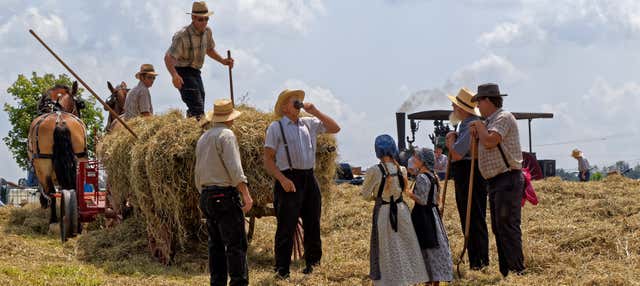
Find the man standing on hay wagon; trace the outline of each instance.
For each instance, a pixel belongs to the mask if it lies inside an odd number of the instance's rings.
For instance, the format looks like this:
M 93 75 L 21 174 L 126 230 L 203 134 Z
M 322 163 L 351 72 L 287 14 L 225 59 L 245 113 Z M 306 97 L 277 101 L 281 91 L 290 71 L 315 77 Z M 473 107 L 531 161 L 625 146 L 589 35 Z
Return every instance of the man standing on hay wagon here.
M 247 179 L 243 171 L 237 140 L 231 128 L 233 121 L 242 113 L 234 109 L 231 100 L 216 100 L 213 110 L 207 113 L 205 119 L 200 121 L 202 125 L 209 128 L 198 140 L 196 148 L 195 181 L 197 187 L 200 192 L 200 208 L 207 219 L 210 280 L 210 285 L 227 285 L 227 276 L 230 276 L 230 285 L 248 285 L 248 276 L 247 251 L 248 245 L 244 222 L 244 214 L 251 209 L 253 202 L 247 186 Z M 242 194 L 242 205 L 239 194 Z
M 191 14 L 192 23 L 174 34 L 171 45 L 165 55 L 164 61 L 166 66 L 172 77 L 172 82 L 175 88 L 179 90 L 182 99 L 188 107 L 187 112 L 187 116 L 199 119 L 204 113 L 205 92 L 201 76 L 201 70 L 205 58 L 205 54 L 225 66 L 233 67 L 234 61 L 231 57 L 225 58 L 219 55 L 215 48 L 215 44 L 211 30 L 207 25 L 209 18 L 214 12 L 208 10 L 206 2 L 193 2 Z
M 149 89 L 153 84 L 157 75 L 152 64 L 142 64 L 139 71 L 135 76 L 139 81 L 138 85 L 131 89 L 127 94 L 124 106 L 124 119 L 128 120 L 138 116 L 149 116 L 153 115 L 153 108 Z
M 473 182 L 469 182 L 472 163 L 473 157 L 471 153 L 471 142 L 470 123 L 479 119 L 480 114 L 477 108 L 477 103 L 471 101 L 474 94 L 462 87 L 456 96 L 447 95 L 452 103 L 453 111 L 450 119 L 454 122 L 459 121 L 457 132 L 449 132 L 446 137 L 446 143 L 451 161 L 451 168 L 455 185 L 455 195 L 462 231 L 465 232 L 468 201 L 468 193 L 469 185 L 473 183 L 473 193 L 471 202 L 467 253 L 471 269 L 478 270 L 489 265 L 489 240 L 486 220 L 487 200 L 486 181 L 480 176 L 474 176 Z M 475 164 L 474 171 L 476 175 L 479 171 L 478 164 Z
M 275 237 L 275 269 L 279 278 L 283 279 L 288 277 L 295 230 L 300 216 L 305 230 L 304 251 L 306 266 L 302 273 L 308 274 L 313 271 L 313 267 L 320 263 L 322 252 L 320 232 L 321 194 L 314 173 L 317 135 L 324 133 L 336 134 L 341 129 L 333 119 L 321 112 L 311 103 L 307 102 L 303 103 L 305 93 L 301 90 L 284 90 L 279 95 L 273 112 L 280 119 L 271 123 L 266 132 L 264 155 L 264 162 L 266 170 L 276 179 L 274 190 L 274 207 L 276 212 L 277 226 Z M 300 117 L 301 107 L 314 117 Z
M 478 86 L 478 91 L 471 101 L 477 102 L 481 115 L 487 119 L 483 122 L 479 120 L 471 123 L 471 134 L 479 140 L 478 149 L 478 160 L 480 173 L 487 181 L 487 188 L 489 195 L 491 222 L 492 230 L 495 236 L 501 274 L 506 277 L 510 271 L 518 275 L 523 274 L 525 269 L 522 245 L 521 216 L 521 203 L 523 195 L 524 183 L 522 168 L 522 154 L 517 123 L 515 117 L 509 112 L 502 109 L 503 97 L 508 95 L 500 93 L 498 85 L 490 83 Z

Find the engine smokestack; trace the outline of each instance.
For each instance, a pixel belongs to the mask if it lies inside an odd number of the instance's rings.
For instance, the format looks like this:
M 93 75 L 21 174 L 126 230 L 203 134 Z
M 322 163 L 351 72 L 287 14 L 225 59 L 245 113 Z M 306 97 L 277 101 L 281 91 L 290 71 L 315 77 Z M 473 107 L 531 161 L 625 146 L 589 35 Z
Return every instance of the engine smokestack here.
M 406 136 L 405 130 L 406 122 L 406 113 L 401 112 L 397 112 L 396 114 L 397 128 L 397 142 L 399 151 L 406 149 L 406 144 L 405 140 Z

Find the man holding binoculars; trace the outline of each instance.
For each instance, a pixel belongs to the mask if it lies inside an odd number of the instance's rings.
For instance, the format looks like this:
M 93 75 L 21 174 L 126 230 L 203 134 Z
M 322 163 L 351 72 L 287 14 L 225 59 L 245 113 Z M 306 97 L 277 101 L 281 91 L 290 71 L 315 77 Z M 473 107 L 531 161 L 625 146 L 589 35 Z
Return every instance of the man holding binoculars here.
M 324 133 L 336 134 L 341 129 L 333 119 L 321 112 L 311 103 L 307 102 L 303 103 L 305 94 L 302 90 L 287 90 L 281 91 L 274 109 L 278 120 L 271 123 L 267 130 L 266 135 L 263 155 L 265 168 L 276 180 L 274 190 L 274 207 L 276 212 L 277 226 L 275 237 L 275 267 L 277 278 L 286 279 L 289 275 L 289 269 L 292 251 L 294 233 L 300 216 L 305 230 L 304 248 L 306 267 L 302 272 L 309 275 L 313 270 L 313 266 L 319 265 L 322 254 L 320 231 L 321 199 L 320 189 L 314 175 L 317 135 Z M 302 108 L 313 117 L 300 117 L 300 112 Z

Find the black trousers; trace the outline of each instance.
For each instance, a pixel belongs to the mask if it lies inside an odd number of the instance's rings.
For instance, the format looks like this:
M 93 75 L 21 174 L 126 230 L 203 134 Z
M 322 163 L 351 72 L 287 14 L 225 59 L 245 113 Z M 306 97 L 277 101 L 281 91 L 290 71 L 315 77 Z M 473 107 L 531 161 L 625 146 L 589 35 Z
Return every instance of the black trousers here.
M 227 285 L 227 279 L 229 275 L 231 279 L 229 285 L 248 285 L 249 281 L 248 277 L 247 250 L 248 246 L 244 223 L 244 215 L 242 211 L 239 195 L 235 188 L 212 188 L 203 190 L 200 196 L 200 207 L 207 219 L 207 228 L 209 236 L 208 244 L 209 256 L 210 285 Z
M 319 263 L 322 255 L 322 249 L 320 233 L 321 199 L 321 195 L 320 190 L 312 169 L 310 170 L 288 170 L 281 172 L 293 182 L 296 188 L 296 192 L 285 192 L 280 183 L 276 180 L 274 191 L 274 207 L 276 212 L 277 226 L 275 237 L 275 264 L 276 270 L 282 273 L 288 273 L 291 259 L 294 233 L 297 226 L 299 216 L 302 220 L 304 231 L 304 257 L 307 265 L 313 265 Z
M 205 92 L 204 89 L 200 70 L 189 67 L 176 67 L 176 70 L 183 80 L 183 85 L 179 92 L 180 92 L 182 101 L 187 105 L 187 116 L 200 118 L 204 113 Z
M 489 253 L 488 248 L 489 244 L 488 231 L 486 221 L 487 195 L 486 182 L 482 177 L 479 170 L 477 161 L 475 165 L 473 188 L 470 217 L 469 236 L 467 251 L 468 258 L 472 269 L 478 269 L 489 265 Z M 465 229 L 468 196 L 469 180 L 471 165 L 471 160 L 461 160 L 452 163 L 452 169 L 455 186 L 456 202 L 463 233 Z
M 521 204 L 524 179 L 521 171 L 517 170 L 501 174 L 493 178 L 488 180 L 488 185 L 491 214 L 491 220 L 492 230 L 495 236 L 499 260 L 499 266 L 501 274 L 506 277 L 510 270 L 518 274 L 525 269 L 522 245 L 521 218 Z

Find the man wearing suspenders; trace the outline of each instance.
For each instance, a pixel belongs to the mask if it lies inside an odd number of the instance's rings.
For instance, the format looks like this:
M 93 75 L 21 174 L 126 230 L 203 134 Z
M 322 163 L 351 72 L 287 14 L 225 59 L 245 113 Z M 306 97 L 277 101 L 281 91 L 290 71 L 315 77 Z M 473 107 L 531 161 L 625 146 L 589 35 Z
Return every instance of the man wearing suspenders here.
M 188 107 L 187 114 L 190 117 L 194 116 L 199 120 L 204 113 L 205 93 L 200 70 L 204 64 L 205 54 L 225 66 L 233 67 L 234 61 L 232 58 L 222 58 L 215 49 L 215 44 L 211 30 L 207 25 L 209 18 L 214 12 L 208 10 L 206 2 L 193 2 L 191 14 L 192 23 L 175 33 L 172 39 L 172 43 L 170 47 L 167 51 L 164 58 L 165 64 L 172 77 L 172 82 L 175 88 L 179 90 L 182 99 Z
M 472 136 L 479 139 L 478 150 L 478 159 L 480 174 L 486 179 L 489 198 L 492 230 L 495 236 L 501 274 L 506 277 L 510 271 L 517 275 L 524 274 L 525 269 L 522 245 L 521 216 L 521 203 L 523 195 L 524 178 L 521 170 L 523 160 L 517 123 L 514 115 L 503 109 L 503 98 L 507 94 L 501 94 L 497 84 L 489 83 L 478 86 L 478 92 L 471 100 L 478 103 L 478 107 L 485 121 L 473 121 L 470 128 Z
M 306 267 L 302 272 L 308 274 L 312 272 L 314 266 L 319 264 L 322 254 L 320 231 L 321 199 L 320 189 L 314 175 L 316 144 L 318 134 L 339 132 L 340 128 L 334 120 L 321 112 L 311 103 L 307 102 L 303 103 L 305 93 L 301 90 L 284 90 L 279 96 L 273 111 L 280 120 L 271 123 L 266 132 L 264 155 L 265 168 L 276 180 L 274 190 L 274 207 L 276 212 L 277 226 L 275 237 L 275 268 L 278 278 L 284 279 L 288 277 L 293 244 L 293 238 L 299 217 L 302 218 L 305 233 L 304 248 Z M 300 107 L 313 116 L 314 117 L 300 117 Z

